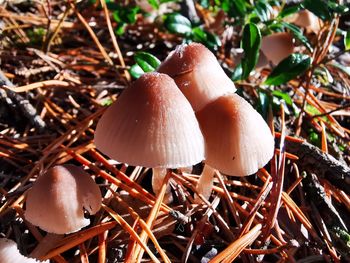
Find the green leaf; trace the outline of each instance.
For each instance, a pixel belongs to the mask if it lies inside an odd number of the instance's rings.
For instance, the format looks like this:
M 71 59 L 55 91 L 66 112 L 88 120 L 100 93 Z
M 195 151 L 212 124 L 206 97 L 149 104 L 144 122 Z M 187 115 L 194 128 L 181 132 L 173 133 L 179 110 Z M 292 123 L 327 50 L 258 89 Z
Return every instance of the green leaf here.
M 160 64 L 161 63 L 158 58 L 157 58 L 151 54 L 146 52 L 137 52 L 134 57 L 135 60 L 137 64 L 141 67 L 144 72 L 151 72 L 155 70 Z
M 132 24 L 136 22 L 136 16 L 140 9 L 140 8 L 136 6 L 137 7 L 121 7 L 116 10 L 113 12 L 113 16 L 114 20 L 118 23 L 121 23 Z
M 255 14 L 259 17 L 260 21 L 265 22 L 269 20 L 273 11 L 271 5 L 264 0 L 255 1 L 255 3 L 253 13 Z
M 310 11 L 323 20 L 331 20 L 332 18 L 332 13 L 327 3 L 329 1 L 319 0 L 304 0 L 304 1 L 302 4 L 304 7 Z
M 167 15 L 165 21 L 164 20 L 164 25 L 169 32 L 179 34 L 185 35 L 191 33 L 192 29 L 192 26 L 190 20 L 183 16 L 177 13 L 174 13 Z
M 158 9 L 159 7 L 159 1 L 155 0 L 148 0 L 148 2 L 153 8 L 154 9 Z
M 298 5 L 294 6 L 284 7 L 278 15 L 278 17 L 283 18 L 296 13 L 301 9 L 300 5 Z
M 244 51 L 244 56 L 242 60 L 242 68 L 243 72 L 242 75 L 242 79 L 246 79 L 254 68 L 258 60 L 260 47 L 261 45 L 261 34 L 259 28 L 253 23 L 249 23 L 245 25 L 243 32 L 242 43 L 242 47 Z
M 140 77 L 145 73 L 141 67 L 137 64 L 135 64 L 130 68 L 129 72 L 132 77 L 136 79 Z
M 235 1 L 229 0 L 222 0 L 221 2 L 221 6 L 220 6 L 228 15 L 229 16 L 233 18 L 244 18 L 247 13 L 247 11 L 246 4 L 244 0 L 233 0 Z
M 327 2 L 329 9 L 336 13 L 343 14 L 349 11 L 349 8 L 347 6 L 336 3 L 331 1 L 327 1 Z
M 217 49 L 217 47 L 221 46 L 221 42 L 218 36 L 209 32 L 206 31 L 199 27 L 196 27 L 192 29 L 192 34 L 191 36 L 193 41 L 198 42 L 200 42 L 207 46 L 209 48 L 215 50 Z
M 192 39 L 197 42 L 203 42 L 207 40 L 207 35 L 205 31 L 201 28 L 200 27 L 196 27 L 192 29 Z
M 125 31 L 126 26 L 127 24 L 123 22 L 119 22 L 117 25 L 116 30 L 115 28 L 115 33 L 118 35 L 123 35 Z
M 348 30 L 344 36 L 344 42 L 345 50 L 350 50 L 350 30 Z
M 285 28 L 289 29 L 298 40 L 306 47 L 307 47 L 310 52 L 314 51 L 313 50 L 313 49 L 307 38 L 304 36 L 301 29 L 295 25 L 285 22 L 281 22 L 281 23 Z
M 350 68 L 349 66 L 345 66 L 337 62 L 333 61 L 331 64 L 331 66 L 332 66 L 339 69 L 345 73 L 349 76 L 350 76 Z
M 236 81 L 242 79 L 242 74 L 243 72 L 242 65 L 243 64 L 239 63 L 234 70 L 231 77 L 232 81 Z
M 257 109 L 258 111 L 263 117 L 266 120 L 268 116 L 268 112 L 270 103 L 270 99 L 268 95 L 267 95 L 265 91 L 260 91 L 262 90 L 258 91 L 259 100 L 258 101 L 258 105 Z
M 273 92 L 272 90 L 272 95 L 284 100 L 285 101 L 287 105 L 292 106 L 293 104 L 293 102 L 290 96 L 286 93 L 278 90 L 274 90 Z
M 303 73 L 310 67 L 311 63 L 311 59 L 308 55 L 295 53 L 289 56 L 280 62 L 273 70 L 266 80 L 264 84 L 269 85 L 280 85 L 287 82 L 292 79 Z

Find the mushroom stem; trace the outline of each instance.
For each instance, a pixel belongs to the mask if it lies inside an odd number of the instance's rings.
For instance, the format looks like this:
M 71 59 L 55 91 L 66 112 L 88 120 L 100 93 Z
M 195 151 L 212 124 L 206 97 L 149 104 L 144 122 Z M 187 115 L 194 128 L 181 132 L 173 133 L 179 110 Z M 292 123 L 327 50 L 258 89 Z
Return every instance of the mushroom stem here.
M 216 169 L 212 168 L 210 165 L 206 164 L 205 165 L 203 171 L 199 179 L 196 187 L 197 193 L 203 195 L 206 200 L 208 200 L 211 194 L 213 187 L 214 176 Z M 195 196 L 195 201 L 200 203 L 202 202 L 198 195 Z
M 165 177 L 167 173 L 167 169 L 163 168 L 152 168 L 153 173 L 152 180 L 152 188 L 157 197 L 160 191 Z M 163 201 L 163 202 L 167 204 L 171 203 L 173 201 L 173 197 L 171 191 L 171 187 L 168 183 Z
M 47 233 L 47 235 L 41 239 L 39 243 L 35 248 L 30 254 L 29 257 L 38 259 L 41 258 L 47 254 L 51 249 L 55 248 L 58 243 L 58 242 L 62 240 L 64 236 L 63 234 L 59 234 Z

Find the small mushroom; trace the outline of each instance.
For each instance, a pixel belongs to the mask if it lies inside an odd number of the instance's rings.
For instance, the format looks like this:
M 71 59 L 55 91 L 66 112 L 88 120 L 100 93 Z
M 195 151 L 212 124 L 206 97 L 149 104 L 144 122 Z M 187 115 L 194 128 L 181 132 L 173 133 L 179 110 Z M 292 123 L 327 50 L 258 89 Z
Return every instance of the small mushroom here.
M 221 67 L 213 53 L 209 51 L 206 47 L 198 43 L 192 43 L 190 44 L 184 44 L 179 46 L 169 54 L 165 61 L 158 67 L 158 72 L 167 74 L 173 78 L 180 89 L 189 101 L 191 104 L 195 112 L 199 111 L 206 105 L 224 94 L 236 92 L 235 86 L 230 78 L 229 78 Z
M 274 151 L 274 139 L 268 126 L 259 113 L 246 101 L 237 94 L 229 94 L 221 97 L 208 105 L 196 114 L 206 142 L 206 166 L 202 175 L 197 186 L 198 192 L 203 194 L 207 198 L 209 198 L 212 187 L 213 176 L 215 169 L 227 175 L 240 176 L 250 175 L 256 172 L 261 168 L 272 158 Z
M 134 82 L 120 96 L 107 110 L 98 122 L 95 134 L 95 143 L 97 148 L 105 154 L 119 162 L 153 168 L 153 188 L 156 193 L 158 188 L 157 183 L 161 183 L 165 174 L 163 169 L 189 166 L 204 160 L 204 140 L 194 113 L 189 102 L 185 98 L 172 79 L 168 75 L 157 73 L 146 73 Z
M 286 32 L 281 32 L 279 33 L 274 33 L 270 35 L 264 36 L 262 39 L 261 47 L 261 51 L 265 56 L 267 60 L 272 62 L 275 66 L 276 65 L 285 58 L 292 54 L 294 49 L 293 40 L 293 38 L 291 34 Z M 260 60 L 265 58 L 262 57 Z
M 9 239 L 4 238 L 0 238 L 0 262 L 3 263 L 41 263 L 39 262 L 45 263 L 43 262 L 47 263 L 50 261 L 48 260 L 44 261 L 40 261 L 33 258 L 29 258 L 22 255 L 18 249 L 17 244 L 13 241 Z
M 305 9 L 306 10 L 302 10 L 297 13 L 290 16 L 285 19 L 289 22 L 293 23 L 298 26 L 304 28 L 310 32 L 318 33 L 319 32 L 321 28 L 322 22 L 318 17 L 311 12 Z
M 100 209 L 102 200 L 101 193 L 98 187 L 89 175 L 82 168 L 72 165 L 59 165 L 52 168 L 38 178 L 32 188 L 28 191 L 27 195 L 25 217 L 31 223 L 50 233 L 62 234 L 75 232 L 88 225 L 91 221 L 84 217 L 84 209 L 91 214 L 95 214 Z
M 75 232 L 88 225 L 91 221 L 84 217 L 84 209 L 90 214 L 94 214 L 100 209 L 102 200 L 101 193 L 99 188 L 90 176 L 82 168 L 72 165 L 58 165 L 50 169 L 38 178 L 31 189 L 27 192 L 25 219 L 35 225 L 48 232 L 48 233 L 31 254 L 34 257 L 40 257 L 44 255 L 51 249 L 54 244 L 60 240 L 63 234 Z

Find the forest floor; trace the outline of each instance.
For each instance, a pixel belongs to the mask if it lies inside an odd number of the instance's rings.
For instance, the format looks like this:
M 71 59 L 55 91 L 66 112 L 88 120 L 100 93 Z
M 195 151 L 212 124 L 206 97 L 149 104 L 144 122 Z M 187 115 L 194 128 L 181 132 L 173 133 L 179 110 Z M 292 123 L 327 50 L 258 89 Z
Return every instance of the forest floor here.
M 169 172 L 174 202 L 167 205 L 162 202 L 164 192 L 156 197 L 151 188 L 151 169 L 120 164 L 100 153 L 95 147 L 93 140 L 97 122 L 106 109 L 133 80 L 136 73 L 129 69 L 138 62 L 145 71 L 144 61 L 134 61 L 139 51 L 150 53 L 162 62 L 172 49 L 185 41 L 200 41 L 212 49 L 227 74 L 231 76 L 238 64 L 235 55 L 240 46 L 244 24 L 234 23 L 230 17 L 214 8 L 196 3 L 194 14 L 186 5 L 180 12 L 201 29 L 191 29 L 191 35 L 181 33 L 180 27 L 171 30 L 172 22 L 152 17 L 131 1 L 113 4 L 113 0 L 101 5 L 87 1 L 0 1 L 0 235 L 16 242 L 22 254 L 28 255 L 40 242 L 45 232 L 27 222 L 24 217 L 26 192 L 33 184 L 38 176 L 54 165 L 70 163 L 83 167 L 99 184 L 103 197 L 103 208 L 95 215 L 90 215 L 91 224 L 78 232 L 69 234 L 40 259 L 50 258 L 53 262 L 145 262 L 158 260 L 162 262 L 258 262 L 350 262 L 350 168 L 350 55 L 346 51 L 350 46 L 350 30 L 347 36 L 337 33 L 346 24 L 346 15 L 335 15 L 323 22 L 319 32 L 303 31 L 308 43 L 314 48 L 310 51 L 297 41 L 294 49 L 313 58 L 307 70 L 283 84 L 266 86 L 262 83 L 271 72 L 271 63 L 253 71 L 244 79 L 235 80 L 237 92 L 248 101 L 265 117 L 275 136 L 275 153 L 271 161 L 255 174 L 247 177 L 229 177 L 216 173 L 213 192 L 209 201 L 195 202 L 196 184 L 203 167 L 200 163 L 191 170 L 173 170 Z M 169 3 L 165 12 L 171 13 L 178 7 Z M 180 25 L 190 26 L 187 21 Z

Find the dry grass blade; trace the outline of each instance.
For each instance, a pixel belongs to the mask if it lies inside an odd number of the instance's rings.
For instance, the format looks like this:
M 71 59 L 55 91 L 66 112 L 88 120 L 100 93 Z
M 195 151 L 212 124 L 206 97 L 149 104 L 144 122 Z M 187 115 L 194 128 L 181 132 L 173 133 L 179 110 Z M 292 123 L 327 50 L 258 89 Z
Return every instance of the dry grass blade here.
M 260 234 L 261 232 L 261 228 L 262 228 L 261 224 L 258 224 L 247 233 L 229 245 L 226 249 L 221 252 L 210 261 L 210 263 L 229 262 L 233 262 L 234 259 L 237 258 L 244 249 L 255 241 Z

